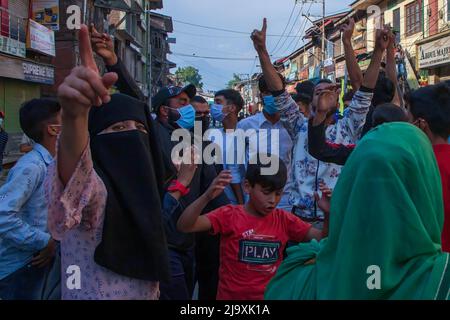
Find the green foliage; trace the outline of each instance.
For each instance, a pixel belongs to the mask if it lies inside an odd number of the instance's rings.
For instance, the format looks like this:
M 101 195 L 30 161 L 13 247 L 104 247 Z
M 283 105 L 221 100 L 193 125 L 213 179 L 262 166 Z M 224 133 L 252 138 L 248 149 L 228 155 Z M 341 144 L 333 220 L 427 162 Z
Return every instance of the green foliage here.
M 199 70 L 191 66 L 189 66 L 182 68 L 178 68 L 175 73 L 176 77 L 180 80 L 186 85 L 188 84 L 192 84 L 196 86 L 197 88 L 201 89 L 203 88 L 202 77 L 199 73 Z
M 239 75 L 234 73 L 233 75 L 233 79 L 229 81 L 227 87 L 228 85 L 228 88 L 232 89 L 236 84 L 242 81 L 242 80 L 239 76 Z

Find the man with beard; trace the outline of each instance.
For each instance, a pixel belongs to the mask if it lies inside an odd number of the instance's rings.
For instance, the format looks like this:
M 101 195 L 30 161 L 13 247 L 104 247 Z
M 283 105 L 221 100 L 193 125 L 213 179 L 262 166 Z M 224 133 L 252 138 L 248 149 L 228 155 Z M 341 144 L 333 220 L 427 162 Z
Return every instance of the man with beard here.
M 159 299 L 159 282 L 169 278 L 167 248 L 161 212 L 161 204 L 164 167 L 160 154 L 153 121 L 145 104 L 131 97 L 121 94 L 110 96 L 107 90 L 118 80 L 115 72 L 100 76 L 94 60 L 87 27 L 83 24 L 79 32 L 79 48 L 82 65 L 73 69 L 58 89 L 58 96 L 63 112 L 61 133 L 55 162 L 49 169 L 46 188 L 49 199 L 48 225 L 52 236 L 61 242 L 61 255 L 63 276 L 62 298 L 82 300 L 95 299 Z M 130 153 L 136 161 L 130 162 Z
M 195 96 L 191 101 L 193 108 L 194 106 L 195 112 L 195 121 L 200 121 L 202 125 L 202 131 L 203 135 L 209 128 L 211 119 L 210 114 L 210 107 L 208 103 L 203 97 L 199 96 Z

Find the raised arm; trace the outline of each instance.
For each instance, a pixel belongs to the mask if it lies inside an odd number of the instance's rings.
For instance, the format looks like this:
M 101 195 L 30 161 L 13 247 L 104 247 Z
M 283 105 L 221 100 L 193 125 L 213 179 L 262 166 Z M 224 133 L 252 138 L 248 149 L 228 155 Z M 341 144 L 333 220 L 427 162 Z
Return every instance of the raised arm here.
M 261 66 L 268 88 L 274 96 L 276 105 L 281 115 L 281 122 L 288 132 L 292 140 L 295 140 L 298 133 L 305 119 L 303 115 L 300 111 L 297 105 L 288 92 L 286 92 L 282 81 L 278 73 L 272 64 L 267 49 L 266 42 L 267 21 L 265 17 L 263 21 L 263 26 L 261 31 L 255 29 L 251 36 L 254 46 L 258 54 Z
M 253 41 L 254 47 L 258 54 L 261 66 L 268 88 L 271 92 L 275 92 L 284 90 L 283 83 L 274 67 L 271 62 L 269 54 L 267 50 L 266 43 L 267 20 L 264 17 L 263 22 L 263 26 L 260 31 L 255 29 L 252 33 L 251 38 Z
M 342 120 L 338 121 L 335 127 L 335 130 L 341 132 L 342 135 L 347 136 L 346 143 L 356 143 L 361 135 L 373 97 L 373 93 L 377 82 L 380 71 L 381 63 L 384 53 L 389 43 L 389 30 L 385 28 L 382 30 L 377 30 L 377 34 L 375 47 L 372 59 L 369 67 L 365 74 L 361 88 L 356 92 L 349 107 L 349 111 Z
M 232 177 L 230 171 L 224 170 L 216 177 L 206 192 L 184 210 L 178 221 L 177 226 L 178 230 L 182 232 L 188 233 L 209 231 L 211 228 L 211 224 L 209 219 L 205 215 L 201 216 L 200 214 L 208 204 L 211 201 L 222 193 L 225 188 L 230 182 Z
M 118 75 L 118 79 L 115 85 L 121 93 L 134 97 L 140 100 L 144 100 L 144 97 L 136 82 L 130 74 L 119 57 L 115 54 L 113 40 L 110 35 L 105 33 L 101 34 L 95 28 L 92 23 L 90 27 L 91 42 L 93 51 L 103 59 L 106 69 L 110 72 L 114 72 Z
M 110 96 L 108 90 L 117 80 L 117 75 L 114 73 L 108 73 L 101 77 L 94 60 L 88 30 L 86 26 L 82 24 L 79 34 L 79 48 L 81 60 L 81 66 L 74 68 L 71 73 L 58 88 L 58 96 L 62 109 L 62 129 L 57 156 L 59 175 L 62 183 L 66 185 L 74 172 L 83 152 L 86 148 L 89 140 L 88 125 L 88 116 L 91 106 L 99 107 L 102 103 L 106 103 L 110 101 Z
M 353 18 L 351 18 L 348 23 L 343 26 L 342 31 L 342 38 L 344 49 L 346 63 L 350 80 L 352 86 L 354 91 L 358 91 L 363 81 L 363 74 L 357 62 L 357 61 L 352 44 L 352 39 L 354 31 L 355 26 L 355 22 Z
M 401 95 L 399 89 L 398 78 L 395 57 L 395 35 L 390 30 L 389 35 L 389 44 L 387 49 L 386 58 L 386 73 L 388 78 L 393 82 L 395 89 L 395 95 L 392 103 L 398 106 L 402 106 Z
M 371 89 L 375 89 L 376 85 L 380 71 L 382 59 L 385 51 L 387 50 L 390 40 L 389 36 L 390 30 L 386 28 L 381 30 L 377 30 L 376 37 L 376 42 L 374 51 L 371 62 L 367 71 L 364 77 L 362 85 L 366 88 Z

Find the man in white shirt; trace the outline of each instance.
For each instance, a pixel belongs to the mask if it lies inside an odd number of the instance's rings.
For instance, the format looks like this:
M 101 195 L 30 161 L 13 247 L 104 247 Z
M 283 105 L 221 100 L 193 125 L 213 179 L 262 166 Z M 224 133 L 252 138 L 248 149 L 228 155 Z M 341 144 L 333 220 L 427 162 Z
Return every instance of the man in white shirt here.
M 289 204 L 289 192 L 292 181 L 290 172 L 291 164 L 291 158 L 293 143 L 291 138 L 286 130 L 280 120 L 280 114 L 275 103 L 275 100 L 268 88 L 264 75 L 258 81 L 259 89 L 263 103 L 263 111 L 240 121 L 237 125 L 237 129 L 241 129 L 245 132 L 249 130 L 255 130 L 258 143 L 257 148 L 252 143 L 252 139 L 247 137 L 245 141 L 245 167 L 246 169 L 249 159 L 256 155 L 251 152 L 277 155 L 284 163 L 288 169 L 288 180 L 285 189 L 278 207 L 288 211 L 292 211 L 292 205 Z M 244 179 L 245 169 L 243 169 L 244 165 L 241 165 L 239 180 L 241 183 Z M 279 73 L 280 81 L 284 82 L 283 78 Z
M 220 129 L 212 129 L 210 132 L 210 139 L 213 143 L 217 144 L 221 152 L 223 165 L 218 171 L 225 169 L 231 171 L 232 176 L 232 180 L 230 185 L 226 187 L 224 191 L 232 204 L 243 204 L 245 197 L 242 190 L 241 181 L 241 175 L 244 174 L 238 171 L 242 169 L 238 166 L 239 160 L 237 153 L 237 145 L 238 141 L 235 135 L 235 131 L 238 121 L 238 115 L 244 105 L 244 100 L 238 91 L 231 89 L 225 89 L 217 92 L 214 99 L 215 103 L 211 105 L 210 114 L 215 122 L 220 122 L 224 127 Z

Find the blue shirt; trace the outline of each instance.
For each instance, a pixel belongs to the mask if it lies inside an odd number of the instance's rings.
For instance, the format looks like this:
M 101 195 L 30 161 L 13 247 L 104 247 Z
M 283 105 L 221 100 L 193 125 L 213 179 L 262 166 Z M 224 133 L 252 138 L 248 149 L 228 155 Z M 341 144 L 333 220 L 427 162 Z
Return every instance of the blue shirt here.
M 9 172 L 6 183 L 0 189 L 0 280 L 28 264 L 36 253 L 45 248 L 51 237 L 47 229 L 47 201 L 45 197 L 44 182 L 48 165 L 54 160 L 49 152 L 40 144 L 35 144 L 33 150 L 23 156 Z

